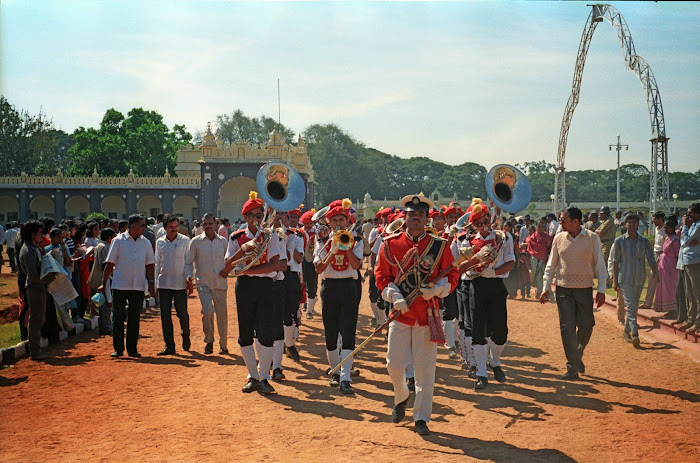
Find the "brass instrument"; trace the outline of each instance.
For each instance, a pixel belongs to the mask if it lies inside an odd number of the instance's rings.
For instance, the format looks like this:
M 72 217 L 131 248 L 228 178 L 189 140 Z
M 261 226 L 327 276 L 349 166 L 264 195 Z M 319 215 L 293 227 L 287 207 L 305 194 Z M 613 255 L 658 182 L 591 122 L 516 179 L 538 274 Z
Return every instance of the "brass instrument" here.
M 351 227 L 347 229 L 337 229 L 330 235 L 329 239 L 332 242 L 331 249 L 335 246 L 337 250 L 343 251 L 351 249 L 354 245 L 355 239 L 350 231 Z M 329 249 L 320 259 L 325 266 L 330 260 L 331 256 L 336 254 Z M 322 248 L 321 252 L 323 252 Z
M 293 210 L 302 203 L 305 195 L 305 186 L 302 178 L 295 168 L 283 162 L 278 161 L 265 163 L 258 172 L 256 179 L 256 185 L 264 202 L 263 207 L 264 213 L 262 222 L 254 222 L 260 229 L 263 239 L 263 243 L 256 243 L 252 249 L 234 262 L 227 264 L 236 267 L 250 259 L 250 262 L 240 269 L 232 271 L 234 276 L 238 276 L 244 273 L 252 267 L 258 264 L 262 257 L 272 244 L 272 238 L 280 236 L 280 230 L 276 229 L 273 224 L 274 210 L 285 212 Z
M 515 213 L 524 210 L 530 202 L 531 198 L 531 188 L 527 177 L 518 169 L 512 165 L 504 164 L 500 164 L 491 168 L 486 177 L 485 181 L 485 185 L 487 193 L 497 207 L 505 211 Z
M 385 234 L 389 235 L 398 232 L 405 224 L 405 220 L 402 218 L 398 218 L 389 224 L 385 229 Z

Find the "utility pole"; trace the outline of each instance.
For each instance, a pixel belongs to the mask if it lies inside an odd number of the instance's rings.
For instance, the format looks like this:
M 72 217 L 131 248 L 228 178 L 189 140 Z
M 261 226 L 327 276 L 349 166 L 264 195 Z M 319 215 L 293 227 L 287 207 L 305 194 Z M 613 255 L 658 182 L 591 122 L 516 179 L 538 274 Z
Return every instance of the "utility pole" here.
M 614 146 L 617 152 L 617 193 L 616 208 L 616 212 L 620 212 L 620 152 L 623 147 L 627 150 L 629 149 L 629 145 L 621 144 L 620 139 L 620 134 L 617 137 L 617 144 L 613 145 L 609 145 L 609 150 L 610 152 Z

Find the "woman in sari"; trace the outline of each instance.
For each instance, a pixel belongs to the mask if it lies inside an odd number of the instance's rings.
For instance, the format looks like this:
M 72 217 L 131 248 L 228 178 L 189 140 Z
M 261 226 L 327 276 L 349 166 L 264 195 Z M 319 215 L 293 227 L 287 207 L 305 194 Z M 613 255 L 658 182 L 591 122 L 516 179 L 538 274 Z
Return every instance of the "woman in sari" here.
M 654 310 L 658 312 L 669 312 L 676 309 L 676 288 L 678 275 L 677 264 L 680 247 L 680 242 L 675 232 L 675 223 L 672 221 L 667 221 L 664 226 L 664 230 L 667 234 L 667 238 L 664 243 L 663 250 L 658 262 L 658 279 L 654 303 Z

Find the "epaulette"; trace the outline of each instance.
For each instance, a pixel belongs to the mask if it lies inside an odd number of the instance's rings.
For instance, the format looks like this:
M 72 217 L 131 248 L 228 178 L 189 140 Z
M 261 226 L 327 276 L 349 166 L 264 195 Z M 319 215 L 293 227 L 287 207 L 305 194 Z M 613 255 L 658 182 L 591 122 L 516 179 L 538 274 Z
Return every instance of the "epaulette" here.
M 297 229 L 299 228 L 295 229 L 294 228 L 294 233 L 295 232 L 297 236 L 302 237 L 306 236 L 305 235 L 303 229 Z
M 239 238 L 241 235 L 245 233 L 245 229 L 241 230 L 239 230 L 233 233 L 230 238 L 232 239 L 230 240 L 235 240 Z

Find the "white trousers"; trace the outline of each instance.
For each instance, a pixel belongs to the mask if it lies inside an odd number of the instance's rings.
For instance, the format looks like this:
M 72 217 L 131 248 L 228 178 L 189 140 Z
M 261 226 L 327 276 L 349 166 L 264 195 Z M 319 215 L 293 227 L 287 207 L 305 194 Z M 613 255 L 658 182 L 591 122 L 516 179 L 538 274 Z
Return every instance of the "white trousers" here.
M 437 349 L 437 344 L 430 341 L 430 327 L 416 325 L 410 326 L 394 320 L 389 327 L 387 359 L 387 369 L 393 384 L 394 392 L 394 404 L 400 403 L 407 399 L 410 393 L 406 381 L 406 369 L 412 361 L 415 372 L 415 384 L 416 396 L 413 409 L 413 417 L 414 421 L 422 420 L 428 422 L 431 416 L 435 376 Z

